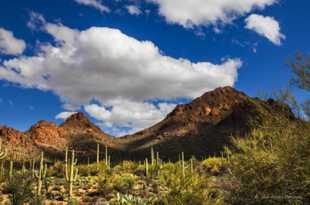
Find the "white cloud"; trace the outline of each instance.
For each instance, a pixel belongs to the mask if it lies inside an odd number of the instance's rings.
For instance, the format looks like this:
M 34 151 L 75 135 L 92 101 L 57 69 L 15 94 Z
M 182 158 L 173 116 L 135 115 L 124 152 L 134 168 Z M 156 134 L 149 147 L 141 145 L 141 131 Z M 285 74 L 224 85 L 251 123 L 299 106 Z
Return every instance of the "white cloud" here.
M 134 5 L 129 5 L 127 6 L 126 7 L 126 8 L 129 14 L 134 15 L 140 15 L 142 12 L 138 6 Z
M 0 53 L 6 54 L 9 55 L 17 55 L 22 54 L 26 47 L 26 44 L 24 40 L 18 39 L 15 37 L 14 36 L 12 32 L 4 29 L 5 28 L 0 28 Z
M 260 35 L 265 37 L 271 41 L 273 43 L 277 45 L 281 45 L 281 40 L 285 39 L 285 35 L 282 34 L 280 30 L 280 26 L 278 22 L 272 17 L 265 16 L 254 14 L 252 14 L 245 20 L 247 29 L 252 30 L 256 32 Z
M 88 6 L 93 7 L 98 10 L 102 12 L 110 12 L 110 10 L 107 6 L 103 5 L 101 1 L 99 0 L 75 0 L 75 3 L 76 1 L 79 5 L 80 4 Z
M 62 112 L 60 113 L 54 118 L 58 119 L 65 120 L 74 114 L 76 114 L 76 112 Z
M 42 14 L 38 13 L 32 11 L 31 13 L 30 11 L 30 18 L 28 22 L 27 23 L 28 28 L 30 28 L 32 30 L 41 30 L 42 28 L 46 23 L 46 21 Z
M 147 113 L 147 109 L 151 110 L 152 117 L 141 116 L 140 123 L 137 117 L 121 121 L 120 123 L 132 121 L 133 127 L 144 127 L 142 122 L 151 122 L 162 117 L 161 113 L 163 108 L 158 110 L 150 104 L 142 103 L 147 100 L 156 99 L 173 99 L 181 97 L 193 98 L 219 86 L 234 85 L 237 78 L 237 71 L 242 63 L 237 59 L 228 59 L 219 64 L 215 64 L 208 62 L 192 62 L 186 59 L 178 59 L 164 55 L 151 41 L 141 41 L 126 35 L 119 30 L 103 27 L 93 27 L 83 31 L 75 30 L 62 25 L 46 24 L 45 30 L 54 37 L 57 46 L 42 44 L 39 53 L 33 56 L 23 56 L 4 61 L 0 73 L 0 79 L 6 80 L 22 86 L 52 91 L 59 96 L 65 104 L 80 105 L 88 105 L 94 99 L 103 106 L 112 107 L 111 118 L 105 117 L 111 122 L 116 123 L 116 114 L 119 114 L 119 120 L 124 115 L 117 111 L 123 108 L 119 102 L 131 103 Z M 128 107 L 128 112 L 140 113 L 140 111 L 130 111 Z
M 200 26 L 202 25 L 207 26 L 211 24 L 225 23 L 229 23 L 237 17 L 242 16 L 250 12 L 254 9 L 263 9 L 267 6 L 269 6 L 277 2 L 279 0 L 181 0 L 146 0 L 154 3 L 159 6 L 159 14 L 165 17 L 166 21 L 170 23 L 182 25 L 183 27 L 190 28 L 194 26 Z
M 115 100 L 111 103 L 114 107 L 109 110 L 102 106 L 95 104 L 87 105 L 84 107 L 86 112 L 95 118 L 103 122 L 104 126 L 107 127 L 119 128 L 120 131 L 123 128 L 129 128 L 131 133 L 148 127 L 163 119 L 165 116 L 175 108 L 176 104 L 161 103 L 156 106 L 150 103 L 129 101 L 127 100 Z

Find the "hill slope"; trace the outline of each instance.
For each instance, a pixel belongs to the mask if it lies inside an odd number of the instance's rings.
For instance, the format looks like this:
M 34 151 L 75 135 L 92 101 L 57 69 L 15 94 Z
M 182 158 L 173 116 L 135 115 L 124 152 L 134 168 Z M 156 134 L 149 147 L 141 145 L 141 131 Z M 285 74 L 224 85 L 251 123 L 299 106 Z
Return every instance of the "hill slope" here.
M 30 158 L 43 150 L 51 156 L 62 156 L 66 146 L 75 149 L 80 156 L 94 158 L 96 150 L 96 144 L 99 143 L 103 152 L 105 146 L 108 146 L 113 159 L 125 158 L 138 159 L 142 159 L 149 156 L 150 148 L 154 147 L 155 151 L 159 152 L 162 158 L 174 160 L 178 158 L 179 153 L 184 151 L 186 156 L 194 155 L 199 158 L 209 155 L 219 154 L 223 149 L 223 147 L 230 144 L 231 136 L 245 137 L 250 131 L 273 121 L 277 120 L 286 119 L 295 120 L 294 116 L 288 107 L 280 104 L 272 100 L 264 101 L 254 98 L 249 97 L 242 92 L 240 92 L 231 87 L 222 87 L 206 93 L 188 104 L 178 105 L 165 119 L 151 127 L 134 134 L 118 138 L 114 138 L 106 134 L 99 128 L 88 120 L 83 113 L 78 113 L 70 117 L 62 124 L 58 126 L 54 123 L 45 121 L 41 121 L 34 125 L 26 132 L 20 132 L 12 128 L 4 127 L 0 127 L 0 134 L 4 144 L 9 151 L 9 157 L 16 159 Z
M 147 156 L 151 146 L 160 153 L 163 158 L 176 159 L 183 150 L 187 157 L 193 155 L 200 158 L 210 155 L 217 155 L 222 151 L 224 146 L 229 145 L 231 140 L 231 136 L 236 136 L 245 137 L 250 131 L 271 121 L 281 119 L 284 117 L 293 120 L 295 119 L 293 114 L 287 106 L 280 104 L 273 100 L 263 101 L 256 98 L 249 97 L 243 93 L 238 91 L 231 87 L 223 87 L 207 93 L 187 104 L 178 106 L 162 121 L 150 128 L 144 130 L 135 134 L 126 136 L 116 140 L 118 143 L 122 143 L 126 145 L 129 152 L 132 156 L 141 158 Z

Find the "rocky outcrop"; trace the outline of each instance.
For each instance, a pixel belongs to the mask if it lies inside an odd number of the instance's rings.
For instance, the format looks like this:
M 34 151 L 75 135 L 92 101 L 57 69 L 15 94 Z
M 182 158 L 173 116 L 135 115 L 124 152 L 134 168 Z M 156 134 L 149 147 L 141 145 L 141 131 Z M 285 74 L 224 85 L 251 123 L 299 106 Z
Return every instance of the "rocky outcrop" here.
M 5 127 L 7 126 L 4 126 L 0 127 L 0 137 L 4 140 L 11 144 L 18 144 L 23 143 L 23 134 L 17 130 L 13 128 Z

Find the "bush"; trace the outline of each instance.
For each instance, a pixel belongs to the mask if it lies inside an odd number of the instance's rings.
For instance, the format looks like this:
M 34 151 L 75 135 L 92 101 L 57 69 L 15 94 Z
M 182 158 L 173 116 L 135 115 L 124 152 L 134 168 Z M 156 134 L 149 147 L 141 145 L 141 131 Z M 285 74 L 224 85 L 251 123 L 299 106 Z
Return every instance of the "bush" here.
M 161 200 L 157 203 L 168 205 L 176 205 L 189 204 L 200 205 L 223 204 L 223 198 L 221 194 L 218 190 L 214 189 L 211 190 L 208 184 L 208 177 L 200 175 L 196 172 L 193 173 L 184 177 L 182 176 L 182 172 L 179 166 L 171 163 L 163 164 L 163 166 L 158 177 L 159 185 L 167 187 L 167 192 L 163 195 Z
M 102 172 L 105 172 L 106 171 L 106 167 L 101 161 L 98 166 L 97 163 L 93 163 L 88 165 L 87 164 L 79 165 L 78 167 L 79 171 L 79 175 L 84 176 L 95 176 Z
M 310 187 L 310 130 L 307 126 L 298 124 L 293 126 L 285 126 L 281 129 L 276 129 L 270 128 L 259 131 L 254 131 L 248 139 L 242 139 L 234 140 L 235 149 L 227 149 L 227 153 L 229 157 L 229 166 L 231 170 L 231 178 L 236 180 L 237 187 L 232 190 L 231 203 L 240 205 L 245 204 L 251 204 L 255 205 L 262 204 L 268 205 L 279 204 L 304 204 L 310 201 L 310 197 L 309 193 Z
M 116 174 L 111 176 L 105 175 L 100 177 L 99 182 L 99 191 L 104 194 L 107 194 L 113 192 L 114 190 L 118 192 L 120 192 L 124 194 L 128 194 L 131 189 L 132 189 L 134 184 L 137 179 L 137 176 L 134 175 L 129 173 L 125 173 L 121 174 Z
M 143 198 L 137 196 L 129 195 L 122 195 L 118 193 L 117 192 L 116 201 L 111 203 L 111 205 L 144 205 L 153 205 L 156 199 L 154 198 L 143 199 Z
M 201 162 L 201 166 L 199 166 L 198 170 L 202 173 L 200 174 L 206 173 L 214 176 L 218 176 L 218 175 L 226 173 L 227 169 L 227 159 L 218 157 L 209 157 L 209 158 Z
M 117 165 L 113 168 L 113 171 L 117 173 L 123 173 L 125 172 L 132 173 L 136 172 L 137 168 L 138 168 L 139 164 L 132 161 L 123 161 L 123 162 Z
M 32 191 L 33 189 L 34 181 L 30 175 L 15 174 L 11 179 L 10 178 L 4 188 L 4 192 L 8 193 L 11 195 L 10 199 L 12 205 L 21 205 L 25 203 L 29 202 L 35 198 L 35 197 Z

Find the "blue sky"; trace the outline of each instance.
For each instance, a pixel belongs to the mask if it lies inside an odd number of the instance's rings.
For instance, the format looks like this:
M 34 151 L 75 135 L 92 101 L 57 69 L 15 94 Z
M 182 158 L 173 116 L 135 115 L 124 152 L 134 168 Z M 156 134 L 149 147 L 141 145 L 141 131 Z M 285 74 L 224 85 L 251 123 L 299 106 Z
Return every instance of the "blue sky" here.
M 218 86 L 232 85 L 250 95 L 254 96 L 261 92 L 270 93 L 286 86 L 291 75 L 286 62 L 293 58 L 297 50 L 309 54 L 310 37 L 310 2 L 306 0 L 295 1 L 283 0 L 249 0 L 246 6 L 241 0 L 229 4 L 198 0 L 191 0 L 192 4 L 176 5 L 176 0 L 167 1 L 159 0 L 145 1 L 63 0 L 43 1 L 37 0 L 2 0 L 0 10 L 2 18 L 0 20 L 0 123 L 24 130 L 39 120 L 44 119 L 59 123 L 70 114 L 77 111 L 84 111 L 107 132 L 118 135 L 142 129 L 163 118 L 176 104 L 187 102 L 192 98 Z M 301 102 L 308 97 L 306 93 L 297 89 L 292 90 Z

